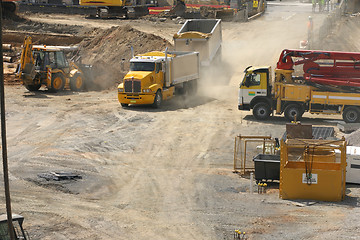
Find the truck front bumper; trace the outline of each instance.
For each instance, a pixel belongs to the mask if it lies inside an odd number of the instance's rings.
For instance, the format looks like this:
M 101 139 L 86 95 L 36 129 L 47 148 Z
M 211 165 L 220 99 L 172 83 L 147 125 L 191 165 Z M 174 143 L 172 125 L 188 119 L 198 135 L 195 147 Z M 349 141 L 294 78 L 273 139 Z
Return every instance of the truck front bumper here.
M 243 105 L 238 105 L 238 110 L 246 110 L 250 111 L 250 104 L 241 104 Z
M 120 103 L 125 104 L 151 104 L 154 102 L 155 94 L 134 94 L 118 93 L 118 99 Z

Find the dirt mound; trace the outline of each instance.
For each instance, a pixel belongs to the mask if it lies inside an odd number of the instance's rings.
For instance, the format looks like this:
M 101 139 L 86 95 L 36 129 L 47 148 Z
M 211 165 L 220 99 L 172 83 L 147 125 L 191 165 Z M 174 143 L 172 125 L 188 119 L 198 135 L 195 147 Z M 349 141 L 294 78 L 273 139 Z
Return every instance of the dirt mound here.
M 80 44 L 80 53 L 83 63 L 93 65 L 93 73 L 94 83 L 102 88 L 107 88 L 114 86 L 122 80 L 129 68 L 129 61 L 131 57 L 131 45 L 134 49 L 134 54 L 138 54 L 153 51 L 164 51 L 166 47 L 172 48 L 171 43 L 160 37 L 152 34 L 148 34 L 137 30 L 128 25 L 121 27 L 115 27 L 105 30 L 94 30 L 96 34 L 94 38 L 83 40 Z M 124 68 L 121 69 L 122 62 L 124 62 Z
M 360 33 L 360 17 L 357 13 L 353 15 L 342 19 L 338 24 L 334 26 L 329 36 L 326 37 L 321 43 L 321 49 L 325 50 L 340 51 L 344 51 L 355 52 L 360 51 L 360 44 L 358 40 L 358 37 Z
M 35 32 L 38 34 L 44 33 L 63 34 L 67 34 L 79 36 L 87 35 L 86 30 L 84 27 L 76 25 L 58 24 L 51 24 L 40 22 L 31 21 L 22 15 L 16 15 L 11 18 L 7 18 L 3 20 L 3 29 L 8 30 L 26 32 Z

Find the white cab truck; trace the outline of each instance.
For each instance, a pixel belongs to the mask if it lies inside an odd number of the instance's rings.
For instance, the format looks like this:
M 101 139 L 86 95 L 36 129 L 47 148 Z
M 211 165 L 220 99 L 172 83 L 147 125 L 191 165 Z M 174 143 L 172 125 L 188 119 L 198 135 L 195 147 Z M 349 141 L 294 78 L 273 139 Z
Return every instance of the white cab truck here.
M 175 47 L 175 51 L 185 51 L 189 52 L 194 51 L 199 52 L 200 58 L 201 66 L 208 66 L 215 60 L 221 60 L 222 31 L 221 26 L 221 19 L 193 19 L 186 21 L 178 32 L 173 36 Z
M 157 108 L 161 106 L 162 101 L 172 98 L 176 92 L 179 93 L 195 93 L 197 88 L 197 82 L 199 78 L 200 65 L 198 52 L 170 52 L 167 51 L 163 52 L 155 51 L 134 56 L 130 61 L 130 70 L 123 79 L 123 82 L 118 85 L 118 99 L 122 106 L 126 107 L 130 104 L 153 104 L 153 106 Z

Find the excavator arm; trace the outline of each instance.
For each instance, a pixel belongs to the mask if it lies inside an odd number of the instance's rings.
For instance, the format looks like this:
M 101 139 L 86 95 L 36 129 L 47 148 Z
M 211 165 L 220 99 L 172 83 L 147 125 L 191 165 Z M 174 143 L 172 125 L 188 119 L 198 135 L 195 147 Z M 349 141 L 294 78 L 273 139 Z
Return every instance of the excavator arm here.
M 24 40 L 24 42 L 20 60 L 20 64 L 18 73 L 18 77 L 24 82 L 31 81 L 35 78 L 35 66 L 34 59 L 32 51 L 32 39 L 30 36 L 26 36 Z

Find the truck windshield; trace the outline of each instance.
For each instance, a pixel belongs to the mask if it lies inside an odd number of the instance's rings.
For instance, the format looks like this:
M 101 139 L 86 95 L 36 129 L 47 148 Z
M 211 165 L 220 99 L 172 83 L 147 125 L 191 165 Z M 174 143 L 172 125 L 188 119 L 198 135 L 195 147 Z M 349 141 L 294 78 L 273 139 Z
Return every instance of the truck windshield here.
M 249 87 L 252 86 L 256 86 L 260 85 L 261 77 L 261 75 L 256 73 L 253 73 L 245 75 L 242 85 L 243 86 Z
M 130 70 L 133 71 L 154 71 L 155 67 L 155 63 L 151 62 L 131 62 L 130 65 Z

